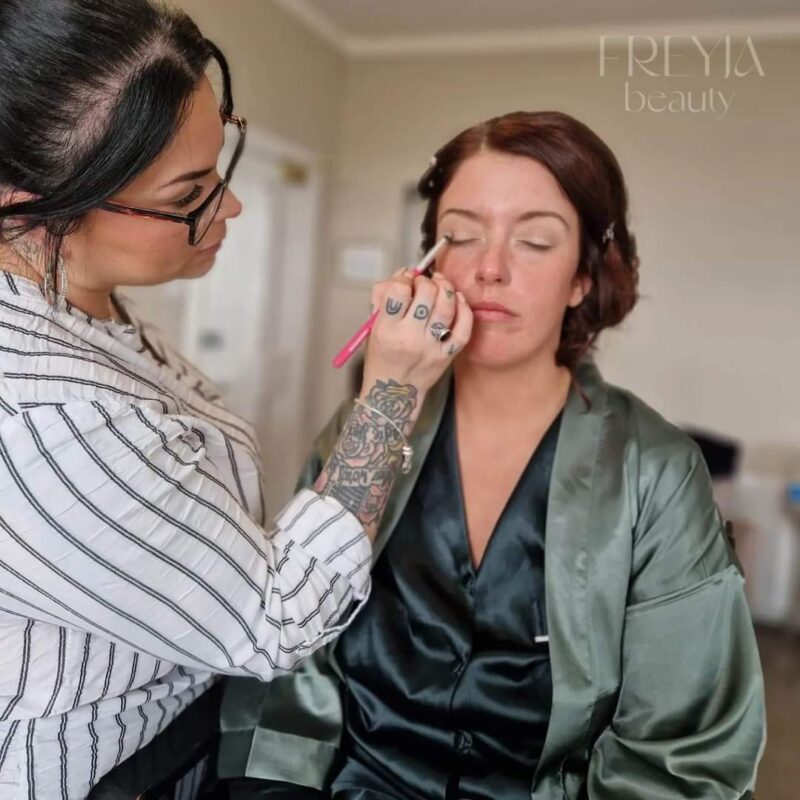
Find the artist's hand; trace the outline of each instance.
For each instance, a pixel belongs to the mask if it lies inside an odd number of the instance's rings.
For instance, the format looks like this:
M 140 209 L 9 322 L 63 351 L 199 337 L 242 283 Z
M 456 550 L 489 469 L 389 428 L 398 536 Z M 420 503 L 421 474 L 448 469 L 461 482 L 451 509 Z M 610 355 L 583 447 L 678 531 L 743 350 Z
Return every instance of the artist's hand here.
M 435 384 L 469 340 L 473 321 L 472 312 L 463 296 L 455 291 L 451 283 L 436 273 L 433 278 L 412 275 L 407 269 L 395 274 L 390 280 L 375 285 L 372 295 L 373 307 L 379 309 L 379 314 L 368 341 L 361 398 L 366 398 L 378 381 L 387 384 L 395 383 L 407 393 L 413 390 L 417 400 L 417 412 L 425 393 Z M 443 328 L 449 329 L 451 333 L 443 342 L 434 334 Z

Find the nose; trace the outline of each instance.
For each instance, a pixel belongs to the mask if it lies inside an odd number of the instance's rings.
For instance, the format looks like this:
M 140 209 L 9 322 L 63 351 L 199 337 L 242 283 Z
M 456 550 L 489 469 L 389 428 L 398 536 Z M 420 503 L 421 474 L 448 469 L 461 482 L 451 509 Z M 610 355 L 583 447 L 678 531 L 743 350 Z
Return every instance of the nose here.
M 506 250 L 503 244 L 499 242 L 498 243 L 487 246 L 477 263 L 476 278 L 477 283 L 492 284 L 502 284 L 508 281 L 509 275 Z
M 243 207 L 241 202 L 233 191 L 229 187 L 225 193 L 219 212 L 219 217 L 224 220 L 236 218 L 241 214 Z

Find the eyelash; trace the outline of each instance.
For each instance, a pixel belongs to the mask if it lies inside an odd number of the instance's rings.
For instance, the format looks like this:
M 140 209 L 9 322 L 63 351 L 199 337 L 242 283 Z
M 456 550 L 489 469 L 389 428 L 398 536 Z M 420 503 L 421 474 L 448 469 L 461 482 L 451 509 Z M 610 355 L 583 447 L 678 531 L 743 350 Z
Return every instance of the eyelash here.
M 519 240 L 522 245 L 540 252 L 545 252 L 553 248 L 547 245 L 541 245 L 523 240 Z M 478 241 L 478 239 L 473 237 L 474 238 L 470 238 L 459 240 L 455 239 L 451 239 L 450 246 L 456 246 L 463 245 Z
M 531 249 L 541 252 L 545 252 L 553 248 L 547 245 L 542 245 L 530 242 L 524 240 L 520 240 L 521 244 Z
M 202 186 L 198 185 L 195 185 L 189 194 L 174 203 L 175 205 L 180 208 L 186 207 L 199 198 L 202 192 Z

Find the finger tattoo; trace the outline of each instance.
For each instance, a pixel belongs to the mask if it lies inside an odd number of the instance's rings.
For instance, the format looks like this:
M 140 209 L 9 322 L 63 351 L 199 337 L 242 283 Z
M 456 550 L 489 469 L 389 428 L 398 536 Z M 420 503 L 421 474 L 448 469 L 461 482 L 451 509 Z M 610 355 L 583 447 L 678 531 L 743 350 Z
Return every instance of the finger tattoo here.
M 386 305 L 386 312 L 390 315 L 397 315 L 402 308 L 403 303 L 393 298 L 388 298 Z
M 452 356 L 458 353 L 459 349 L 459 345 L 453 344 L 449 347 L 448 352 L 448 356 Z
M 427 319 L 430 313 L 429 307 L 423 304 L 421 304 L 416 307 L 413 315 L 415 319 L 419 320 L 423 320 Z

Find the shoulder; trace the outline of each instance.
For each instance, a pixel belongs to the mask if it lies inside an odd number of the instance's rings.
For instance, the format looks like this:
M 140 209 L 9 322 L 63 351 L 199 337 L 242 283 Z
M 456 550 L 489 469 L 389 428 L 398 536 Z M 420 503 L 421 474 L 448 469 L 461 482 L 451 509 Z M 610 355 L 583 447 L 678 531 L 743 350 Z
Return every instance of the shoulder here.
M 610 434 L 622 440 L 627 462 L 636 468 L 642 479 L 653 478 L 668 465 L 672 471 L 684 473 L 696 469 L 698 462 L 704 463 L 700 448 L 692 438 L 675 424 L 666 419 L 662 414 L 630 390 L 610 383 L 605 383 L 606 403 L 606 417 Z
M 703 579 L 735 563 L 728 546 L 723 520 L 714 499 L 710 475 L 700 448 L 690 437 L 631 391 L 607 384 L 607 414 L 611 431 L 618 431 L 629 500 L 632 504 L 633 533 L 633 573 L 649 576 L 638 585 L 637 593 L 650 596 Z
M 668 508 L 675 514 L 679 506 L 682 513 L 707 514 L 715 508 L 710 475 L 700 448 L 690 436 L 630 390 L 606 383 L 606 435 L 611 441 L 606 444 L 619 454 L 625 483 L 629 488 L 632 516 L 638 530 L 646 528 Z
M 0 382 L 4 399 L 10 405 L 22 410 L 44 405 L 97 401 L 112 404 L 121 400 L 149 405 L 165 413 L 175 408 L 174 398 L 162 387 L 131 363 L 124 353 L 115 352 L 103 346 L 104 336 L 87 337 L 80 328 L 87 325 L 73 317 L 49 314 L 45 308 L 26 297 L 14 297 L 12 302 L 0 302 Z

